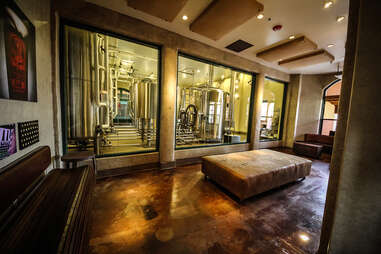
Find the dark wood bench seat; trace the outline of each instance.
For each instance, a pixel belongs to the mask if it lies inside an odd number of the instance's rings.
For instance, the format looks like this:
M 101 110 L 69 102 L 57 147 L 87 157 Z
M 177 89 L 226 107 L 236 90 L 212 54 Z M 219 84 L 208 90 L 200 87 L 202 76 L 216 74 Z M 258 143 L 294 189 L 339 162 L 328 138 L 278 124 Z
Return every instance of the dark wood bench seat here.
M 47 175 L 43 173 L 50 163 L 50 148 L 42 147 L 37 149 L 27 156 L 13 164 L 0 174 L 0 192 L 5 191 L 9 187 L 11 197 L 0 193 L 2 213 L 0 224 L 0 253 L 86 253 L 88 244 L 87 234 L 89 209 L 91 205 L 91 194 L 95 181 L 94 170 L 88 166 L 72 169 L 53 169 Z M 18 181 L 28 185 L 21 189 L 16 177 L 22 177 L 23 172 L 30 178 Z M 6 207 L 7 202 L 10 206 Z

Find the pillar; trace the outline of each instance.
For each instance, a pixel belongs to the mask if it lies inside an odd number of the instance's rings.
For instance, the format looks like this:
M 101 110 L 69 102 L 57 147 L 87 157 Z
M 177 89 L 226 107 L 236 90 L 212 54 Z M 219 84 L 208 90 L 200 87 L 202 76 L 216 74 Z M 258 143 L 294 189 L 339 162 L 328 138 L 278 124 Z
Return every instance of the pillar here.
M 378 253 L 381 240 L 380 232 L 381 224 L 381 172 L 380 168 L 381 162 L 380 150 L 381 138 L 380 132 L 381 120 L 381 102 L 380 98 L 381 90 L 381 77 L 378 62 L 381 56 L 381 35 L 379 31 L 379 14 L 381 10 L 381 1 L 350 0 L 348 33 L 341 94 L 339 109 L 339 118 L 335 136 L 334 149 L 330 169 L 330 175 L 319 252 L 336 254 L 343 253 L 351 254 L 364 253 Z
M 302 78 L 300 74 L 295 75 L 290 75 L 290 81 L 288 85 L 287 94 L 287 105 L 286 107 L 287 111 L 284 124 L 283 133 L 283 142 L 282 146 L 292 148 L 295 139 L 298 116 L 299 112 L 298 113 L 299 106 L 301 86 L 301 82 Z
M 263 99 L 263 94 L 265 78 L 265 73 L 261 73 L 256 76 L 254 103 L 252 122 L 251 132 L 250 145 L 250 150 L 254 150 L 259 149 L 260 145 L 260 133 L 261 123 L 260 125 L 261 119 L 261 107 Z
M 160 108 L 161 112 L 160 117 L 160 146 L 159 150 L 160 156 L 160 163 L 161 169 L 170 169 L 175 167 L 175 125 L 176 103 L 176 96 L 177 74 L 177 50 L 169 47 L 162 47 L 162 76 L 163 78 L 161 84 L 161 97 Z

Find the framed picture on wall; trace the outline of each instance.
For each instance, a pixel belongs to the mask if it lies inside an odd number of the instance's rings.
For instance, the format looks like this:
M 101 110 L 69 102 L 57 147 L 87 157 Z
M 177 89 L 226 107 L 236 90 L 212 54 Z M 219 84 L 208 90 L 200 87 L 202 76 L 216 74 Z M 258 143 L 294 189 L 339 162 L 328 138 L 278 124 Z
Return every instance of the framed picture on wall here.
M 34 26 L 13 0 L 1 0 L 0 13 L 1 11 L 0 20 L 0 99 L 7 99 L 29 101 L 37 102 L 36 67 L 35 32 L 35 28 Z
M 0 126 L 0 160 L 1 160 L 17 152 L 16 139 L 16 125 L 14 124 L 9 124 L 11 125 L 6 125 Z

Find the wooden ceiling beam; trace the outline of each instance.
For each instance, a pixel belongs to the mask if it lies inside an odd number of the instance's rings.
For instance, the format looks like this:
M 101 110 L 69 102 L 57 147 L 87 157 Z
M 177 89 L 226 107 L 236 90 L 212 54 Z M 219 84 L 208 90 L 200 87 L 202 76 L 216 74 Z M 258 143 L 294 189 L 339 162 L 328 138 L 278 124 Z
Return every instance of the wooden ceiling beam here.
M 173 21 L 186 4 L 187 0 L 126 0 L 128 6 L 164 20 L 171 22 Z
M 312 52 L 304 54 L 280 61 L 279 64 L 280 66 L 292 69 L 313 65 L 328 62 L 333 62 L 335 58 L 330 53 L 323 49 Z
M 190 26 L 190 30 L 201 35 L 205 36 L 209 38 L 217 41 L 225 35 L 246 22 L 250 19 L 257 15 L 264 10 L 264 6 L 260 3 L 255 0 L 214 0 L 201 14 L 199 17 L 194 20 Z
M 269 62 L 276 62 L 305 53 L 315 50 L 318 48 L 317 44 L 312 41 L 303 35 L 292 40 L 288 40 L 279 44 L 274 45 L 267 49 L 261 51 L 256 54 L 257 57 Z

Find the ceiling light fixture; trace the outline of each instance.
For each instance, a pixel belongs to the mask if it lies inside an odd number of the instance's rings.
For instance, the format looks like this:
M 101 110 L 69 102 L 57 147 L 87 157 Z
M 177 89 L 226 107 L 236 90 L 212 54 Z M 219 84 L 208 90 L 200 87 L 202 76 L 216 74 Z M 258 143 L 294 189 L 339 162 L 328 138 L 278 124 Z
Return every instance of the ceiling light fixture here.
M 337 22 L 341 22 L 346 18 L 343 16 L 338 16 L 336 20 Z
M 309 236 L 303 233 L 299 235 L 300 239 L 305 242 L 308 242 L 310 240 Z
M 257 15 L 257 19 L 263 19 L 264 17 L 265 16 L 261 13 Z
M 325 10 L 326 9 L 332 7 L 333 3 L 332 1 L 326 1 L 324 5 Z
M 290 40 L 295 39 L 295 35 L 292 35 L 290 36 L 289 37 Z
M 197 73 L 200 73 L 200 71 L 201 70 L 197 69 Z
M 330 44 L 326 47 L 330 48 L 336 46 L 334 44 Z
M 187 15 L 183 15 L 182 18 L 184 21 L 187 20 L 188 20 L 188 16 Z

